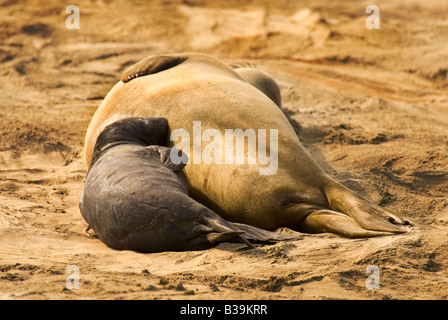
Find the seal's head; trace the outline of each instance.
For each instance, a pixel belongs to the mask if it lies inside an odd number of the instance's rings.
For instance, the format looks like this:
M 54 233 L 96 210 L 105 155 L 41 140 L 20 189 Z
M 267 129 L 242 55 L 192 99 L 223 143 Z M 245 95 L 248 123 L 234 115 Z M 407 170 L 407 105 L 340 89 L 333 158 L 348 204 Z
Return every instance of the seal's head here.
M 168 127 L 168 121 L 164 118 L 127 118 L 114 122 L 105 128 L 98 137 L 95 145 L 91 163 L 93 164 L 96 160 L 103 152 L 111 147 L 122 144 L 136 144 L 145 146 L 152 145 L 165 146 Z

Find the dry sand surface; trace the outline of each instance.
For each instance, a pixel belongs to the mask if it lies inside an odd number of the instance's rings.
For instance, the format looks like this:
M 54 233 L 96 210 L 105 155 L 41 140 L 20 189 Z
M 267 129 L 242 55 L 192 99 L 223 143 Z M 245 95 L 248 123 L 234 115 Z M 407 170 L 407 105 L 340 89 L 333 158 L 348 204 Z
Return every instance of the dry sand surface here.
M 271 0 L 229 1 L 182 0 L 136 1 L 76 1 L 80 11 L 80 29 L 66 29 L 66 9 L 70 2 L 1 0 L 0 8 L 0 299 L 446 299 L 448 295 L 448 43 L 447 0 L 379 0 L 381 28 L 370 30 L 365 27 L 367 1 L 320 0 L 306 1 Z M 228 244 L 204 251 L 145 254 L 110 249 L 88 232 L 78 209 L 78 202 L 86 173 L 82 159 L 83 141 L 88 124 L 97 107 L 127 66 L 151 54 L 198 51 L 212 54 L 229 61 L 247 61 L 270 73 L 280 84 L 286 113 L 295 121 L 299 137 L 313 156 L 331 176 L 373 201 L 434 228 L 401 235 L 355 240 L 328 234 L 301 236 L 301 240 L 243 250 L 243 245 Z M 66 268 L 73 264 L 79 268 L 80 288 L 71 290 L 66 288 Z M 379 267 L 380 289 L 366 288 L 366 269 L 370 264 Z

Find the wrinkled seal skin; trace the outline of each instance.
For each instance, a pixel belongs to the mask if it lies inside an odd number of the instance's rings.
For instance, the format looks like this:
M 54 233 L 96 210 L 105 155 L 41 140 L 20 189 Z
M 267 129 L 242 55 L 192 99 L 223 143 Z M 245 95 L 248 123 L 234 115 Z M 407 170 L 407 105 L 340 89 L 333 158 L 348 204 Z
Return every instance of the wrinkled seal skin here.
M 408 232 L 415 224 L 408 219 L 370 202 L 329 177 L 318 165 L 303 147 L 290 123 L 279 107 L 281 103 L 280 92 L 276 83 L 268 74 L 253 68 L 235 68 L 214 57 L 203 54 L 170 54 L 151 56 L 129 67 L 103 101 L 93 118 L 87 132 L 85 144 L 85 161 L 89 164 L 96 138 L 106 125 L 119 119 L 133 117 L 163 117 L 168 120 L 170 132 L 179 128 L 187 130 L 192 138 L 192 121 L 201 121 L 202 129 L 218 129 L 224 137 L 225 129 L 278 130 L 278 169 L 276 174 L 260 176 L 259 172 L 260 164 L 253 165 L 189 163 L 184 170 L 187 178 L 190 194 L 194 199 L 210 208 L 227 220 L 247 224 L 268 230 L 283 227 L 306 232 L 333 232 L 349 237 L 368 237 Z M 266 148 L 270 148 L 268 140 Z
M 80 204 L 81 214 L 98 237 L 108 246 L 115 249 L 149 252 L 196 250 L 207 249 L 220 243 L 240 241 L 250 246 L 249 241 L 267 243 L 282 240 L 294 239 L 293 237 L 266 231 L 249 226 L 229 223 L 212 211 L 188 196 L 188 187 L 182 170 L 185 164 L 174 165 L 170 158 L 171 148 L 164 147 L 168 128 L 166 118 L 127 118 L 109 125 L 100 135 L 95 145 L 91 166 L 87 176 Z

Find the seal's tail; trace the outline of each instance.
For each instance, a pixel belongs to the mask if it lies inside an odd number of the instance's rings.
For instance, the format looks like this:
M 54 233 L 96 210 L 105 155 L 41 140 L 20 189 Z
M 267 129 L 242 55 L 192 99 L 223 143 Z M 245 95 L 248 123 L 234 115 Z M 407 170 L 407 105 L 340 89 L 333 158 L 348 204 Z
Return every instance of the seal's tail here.
M 244 232 L 245 233 L 240 236 L 244 237 L 253 243 L 262 243 L 269 244 L 281 241 L 288 241 L 299 240 L 303 238 L 296 235 L 283 234 L 277 232 L 269 231 L 248 225 L 244 224 L 236 223 L 231 223 Z
M 234 242 L 238 241 L 247 245 L 248 247 L 253 248 L 252 243 L 271 244 L 281 241 L 289 241 L 302 239 L 299 236 L 283 234 L 265 230 L 245 224 L 229 222 L 225 220 L 215 213 L 213 212 L 212 216 L 207 216 L 206 221 L 207 225 L 212 228 L 215 232 L 209 233 L 207 237 L 211 244 L 218 245 L 216 244 L 227 242 Z
M 222 243 L 231 242 L 235 242 L 233 241 L 238 240 L 242 242 L 248 246 L 248 247 L 253 248 L 253 245 L 243 237 L 240 236 L 246 232 L 242 231 L 223 231 L 221 232 L 214 232 L 207 234 L 207 240 L 211 243 L 209 244 L 216 245 Z

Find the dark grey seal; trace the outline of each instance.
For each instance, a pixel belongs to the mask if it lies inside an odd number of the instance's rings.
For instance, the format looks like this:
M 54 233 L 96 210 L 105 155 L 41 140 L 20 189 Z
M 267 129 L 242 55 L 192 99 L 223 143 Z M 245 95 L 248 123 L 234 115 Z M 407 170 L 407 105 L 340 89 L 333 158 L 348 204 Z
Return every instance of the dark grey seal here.
M 120 250 L 131 250 L 141 252 L 200 250 L 206 249 L 221 243 L 240 241 L 251 247 L 250 242 L 267 243 L 283 240 L 291 240 L 297 237 L 267 231 L 247 225 L 228 222 L 211 210 L 189 197 L 186 179 L 182 171 L 187 159 L 185 154 L 177 150 L 179 156 L 184 158 L 180 164 L 174 164 L 170 157 L 171 148 L 166 148 L 168 129 L 168 124 L 166 118 L 128 118 L 113 123 L 105 128 L 99 136 L 96 142 L 80 203 L 81 214 L 98 237 L 109 247 Z

